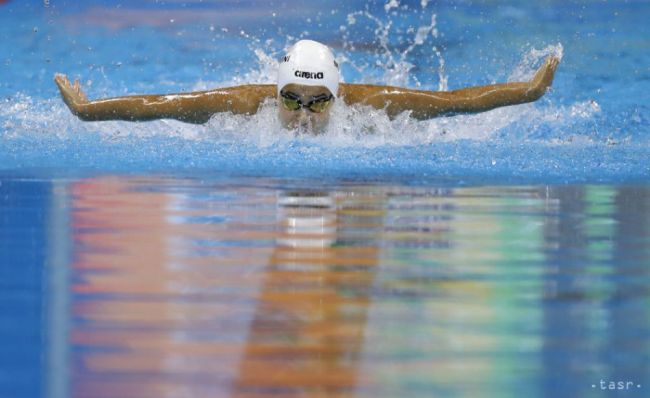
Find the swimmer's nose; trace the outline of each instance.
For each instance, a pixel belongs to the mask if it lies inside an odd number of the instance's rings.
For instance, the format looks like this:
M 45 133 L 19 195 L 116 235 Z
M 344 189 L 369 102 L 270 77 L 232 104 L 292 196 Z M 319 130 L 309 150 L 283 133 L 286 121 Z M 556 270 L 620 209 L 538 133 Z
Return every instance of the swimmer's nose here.
M 305 109 L 301 109 L 298 118 L 298 123 L 303 126 L 308 125 L 310 120 L 307 112 Z

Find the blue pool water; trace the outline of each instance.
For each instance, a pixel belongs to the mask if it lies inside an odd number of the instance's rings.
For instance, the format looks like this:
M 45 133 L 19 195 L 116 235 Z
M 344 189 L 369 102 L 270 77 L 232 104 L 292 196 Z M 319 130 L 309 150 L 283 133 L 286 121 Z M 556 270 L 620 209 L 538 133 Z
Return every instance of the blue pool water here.
M 0 1 L 0 397 L 321 396 L 568 397 L 649 396 L 650 294 L 650 3 L 643 1 L 549 1 L 539 2 L 327 1 L 300 3 L 277 1 L 44 1 Z M 527 79 L 547 54 L 563 56 L 551 91 L 536 103 L 418 122 L 403 115 L 391 121 L 380 111 L 336 105 L 329 129 L 322 136 L 299 135 L 279 128 L 272 103 L 253 116 L 216 115 L 207 125 L 196 126 L 173 121 L 84 123 L 72 116 L 61 101 L 52 79 L 56 72 L 79 78 L 90 98 L 130 94 L 179 92 L 254 82 L 272 83 L 282 49 L 301 37 L 323 41 L 335 50 L 346 82 L 385 83 L 436 90 Z

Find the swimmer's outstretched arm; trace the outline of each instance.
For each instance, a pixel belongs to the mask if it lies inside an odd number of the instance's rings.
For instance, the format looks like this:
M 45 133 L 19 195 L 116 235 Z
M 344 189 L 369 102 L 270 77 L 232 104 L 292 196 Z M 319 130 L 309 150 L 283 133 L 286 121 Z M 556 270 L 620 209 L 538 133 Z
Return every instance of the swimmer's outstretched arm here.
M 71 85 L 66 75 L 55 75 L 55 81 L 58 86 L 64 101 L 74 115 L 85 121 L 123 120 L 132 121 L 144 121 L 164 118 L 175 119 L 190 123 L 206 123 L 214 113 L 225 112 L 231 112 L 237 114 L 255 114 L 262 102 L 267 98 L 272 98 L 276 96 L 276 85 L 247 85 L 206 91 L 163 95 L 139 95 L 120 97 L 89 101 L 81 89 L 78 81 Z
M 396 87 L 348 84 L 340 84 L 339 95 L 346 103 L 351 104 L 357 103 L 369 105 L 379 109 L 385 109 L 389 116 L 393 117 L 405 111 L 411 111 L 411 117 L 423 120 L 446 114 L 467 113 L 473 113 L 485 111 L 504 106 L 519 104 L 535 101 L 541 97 L 551 85 L 559 61 L 557 57 L 550 56 L 546 60 L 529 82 L 517 82 L 474 87 L 445 92 L 414 90 Z

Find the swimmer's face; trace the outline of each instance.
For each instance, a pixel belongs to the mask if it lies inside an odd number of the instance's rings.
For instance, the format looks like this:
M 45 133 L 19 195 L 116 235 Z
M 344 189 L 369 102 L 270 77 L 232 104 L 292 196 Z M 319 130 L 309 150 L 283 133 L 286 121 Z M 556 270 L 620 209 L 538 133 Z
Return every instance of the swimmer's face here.
M 284 127 L 289 129 L 302 128 L 308 128 L 315 132 L 320 132 L 326 127 L 329 120 L 331 107 L 334 100 L 329 90 L 322 86 L 309 86 L 294 84 L 288 84 L 283 88 L 278 96 L 279 119 Z

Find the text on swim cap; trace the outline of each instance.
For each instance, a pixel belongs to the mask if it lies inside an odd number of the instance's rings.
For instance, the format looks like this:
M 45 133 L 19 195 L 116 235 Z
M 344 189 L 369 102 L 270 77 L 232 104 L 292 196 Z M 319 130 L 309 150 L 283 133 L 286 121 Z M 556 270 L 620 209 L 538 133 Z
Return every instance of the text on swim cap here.
M 309 72 L 296 70 L 294 74 L 295 77 L 303 78 L 308 79 L 323 79 L 324 77 L 324 73 L 322 72 Z

